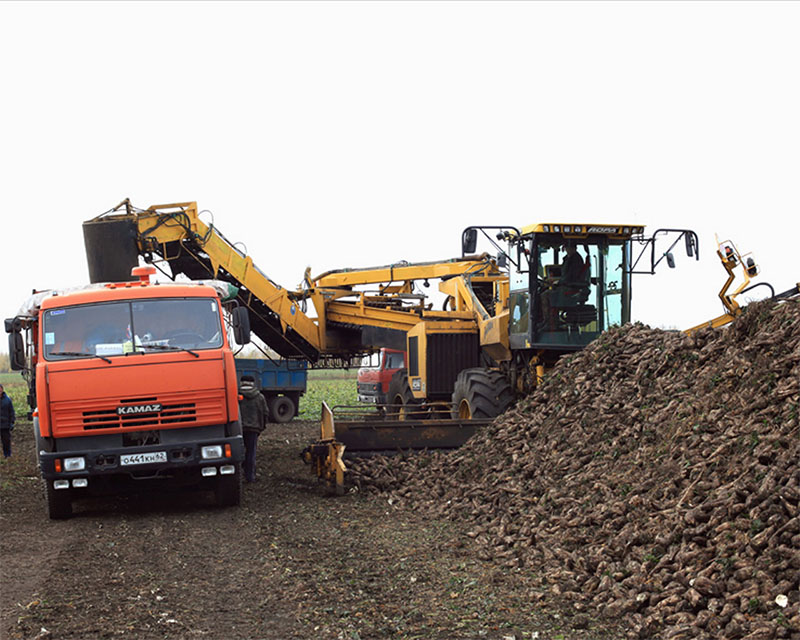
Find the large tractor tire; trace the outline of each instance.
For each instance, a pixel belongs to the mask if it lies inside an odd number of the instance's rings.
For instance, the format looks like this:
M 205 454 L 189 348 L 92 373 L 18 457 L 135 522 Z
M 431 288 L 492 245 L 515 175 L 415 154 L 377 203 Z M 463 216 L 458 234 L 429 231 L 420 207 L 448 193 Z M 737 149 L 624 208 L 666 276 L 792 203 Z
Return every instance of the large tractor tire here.
M 412 407 L 419 405 L 419 401 L 415 399 L 410 388 L 408 377 L 407 369 L 400 369 L 394 373 L 388 387 L 387 398 L 387 405 L 397 405 L 388 407 L 388 412 L 395 418 L 400 420 L 411 419 L 418 417 L 417 412 L 412 411 Z
M 269 415 L 269 420 L 274 423 L 288 423 L 296 414 L 297 408 L 294 401 L 289 396 L 283 395 L 273 397 L 268 401 Z
M 50 519 L 57 520 L 69 518 L 72 514 L 72 489 L 54 489 L 52 480 L 44 480 L 44 486 L 46 501 L 47 512 Z
M 460 372 L 455 382 L 452 397 L 454 408 L 453 418 L 468 419 L 491 419 L 501 414 L 513 403 L 514 397 L 509 383 L 505 376 L 498 372 L 480 368 L 470 368 Z

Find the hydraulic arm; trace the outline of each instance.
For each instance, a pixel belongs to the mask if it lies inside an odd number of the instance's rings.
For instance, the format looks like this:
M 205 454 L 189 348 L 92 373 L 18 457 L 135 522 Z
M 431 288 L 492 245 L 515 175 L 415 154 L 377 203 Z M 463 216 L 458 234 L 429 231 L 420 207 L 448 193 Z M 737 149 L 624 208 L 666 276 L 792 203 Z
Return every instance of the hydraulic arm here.
M 216 228 L 200 219 L 196 202 L 152 206 L 144 210 L 135 208 L 126 200 L 111 210 L 83 224 L 90 275 L 92 282 L 126 279 L 140 256 L 173 278 L 180 273 L 193 280 L 216 279 L 228 282 L 239 288 L 238 301 L 249 309 L 252 330 L 263 342 L 283 357 L 317 362 L 322 359 L 353 360 L 390 343 L 391 333 L 395 342 L 404 341 L 407 332 L 422 321 L 449 321 L 475 327 L 475 311 L 467 307 L 438 311 L 433 310 L 423 294 L 414 293 L 414 281 L 465 276 L 472 278 L 508 279 L 486 255 L 415 264 L 402 263 L 366 269 L 348 269 L 327 272 L 313 279 L 307 271 L 301 290 L 292 292 L 276 284 Z M 313 305 L 316 317 L 307 314 L 308 301 Z M 375 285 L 375 290 L 358 290 L 369 285 Z
M 771 285 L 766 283 L 751 284 L 752 279 L 759 275 L 759 268 L 751 254 L 742 255 L 731 241 L 718 242 L 717 254 L 728 276 L 718 295 L 726 312 L 711 320 L 685 330 L 686 333 L 691 334 L 703 328 L 719 328 L 730 323 L 743 312 L 744 307 L 739 304 L 737 298 L 742 294 L 758 287 L 767 287 L 772 293 L 771 299 L 778 302 L 800 296 L 800 282 L 793 288 L 776 295 Z M 742 282 L 733 292 L 729 291 L 736 278 L 735 269 L 741 267 Z

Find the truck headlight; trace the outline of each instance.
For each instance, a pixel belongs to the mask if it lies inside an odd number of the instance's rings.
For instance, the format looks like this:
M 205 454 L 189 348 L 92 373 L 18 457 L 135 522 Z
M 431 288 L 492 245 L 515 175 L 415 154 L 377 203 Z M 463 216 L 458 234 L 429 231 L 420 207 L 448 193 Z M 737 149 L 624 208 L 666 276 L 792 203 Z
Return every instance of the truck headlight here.
M 201 455 L 202 459 L 209 459 L 220 458 L 223 456 L 222 447 L 221 445 L 214 445 L 210 446 L 203 446 L 201 450 Z
M 86 465 L 84 457 L 72 457 L 70 458 L 65 458 L 63 461 L 63 465 L 64 471 L 68 472 L 73 471 L 80 471 L 84 470 Z

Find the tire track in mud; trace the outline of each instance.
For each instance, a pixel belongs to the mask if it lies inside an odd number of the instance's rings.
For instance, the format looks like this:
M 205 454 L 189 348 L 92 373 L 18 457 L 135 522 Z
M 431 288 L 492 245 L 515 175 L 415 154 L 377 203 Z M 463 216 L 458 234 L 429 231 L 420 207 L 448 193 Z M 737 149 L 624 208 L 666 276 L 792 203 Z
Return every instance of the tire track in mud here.
M 42 481 L 38 478 L 31 447 L 18 434 L 30 426 L 21 421 L 14 433 L 14 456 L 3 460 L 0 475 L 0 580 L 2 595 L 0 610 L 0 638 L 12 637 L 10 631 L 20 617 L 36 606 L 43 588 L 50 580 L 56 560 L 66 549 L 74 545 L 80 533 L 74 529 L 64 531 L 44 517 L 44 501 Z
M 4 556 L 14 560 L 3 565 L 2 637 L 11 640 L 32 640 L 45 628 L 55 640 L 116 637 L 290 640 L 294 638 L 429 638 L 433 639 L 531 637 L 535 631 L 541 640 L 558 637 L 564 620 L 541 610 L 531 598 L 529 574 L 505 571 L 478 559 L 473 542 L 449 521 L 425 518 L 396 508 L 385 500 L 357 492 L 338 498 L 328 497 L 298 457 L 300 450 L 318 436 L 316 423 L 298 422 L 271 426 L 259 440 L 259 483 L 246 485 L 240 508 L 217 509 L 211 492 L 99 499 L 77 502 L 73 519 L 55 522 L 47 520 L 39 479 L 28 478 L 36 470 L 33 462 L 3 467 L 1 539 Z M 32 461 L 32 445 L 20 426 L 18 454 Z M 615 638 L 596 626 L 570 638 Z

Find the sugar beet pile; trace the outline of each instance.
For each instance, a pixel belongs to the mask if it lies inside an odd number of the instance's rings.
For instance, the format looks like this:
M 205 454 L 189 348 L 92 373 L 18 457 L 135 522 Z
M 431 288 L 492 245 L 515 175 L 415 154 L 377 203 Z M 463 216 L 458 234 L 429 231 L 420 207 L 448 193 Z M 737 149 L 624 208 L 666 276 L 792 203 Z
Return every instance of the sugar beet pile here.
M 720 331 L 704 330 L 691 337 L 634 324 L 612 330 L 581 352 L 562 360 L 541 387 L 455 453 L 352 461 L 351 481 L 363 490 L 387 492 L 391 501 L 458 520 L 478 543 L 484 558 L 534 574 L 538 590 L 530 595 L 590 616 L 605 616 L 624 621 L 632 638 L 800 638 L 800 432 L 800 301 L 778 305 L 754 304 L 733 324 Z

